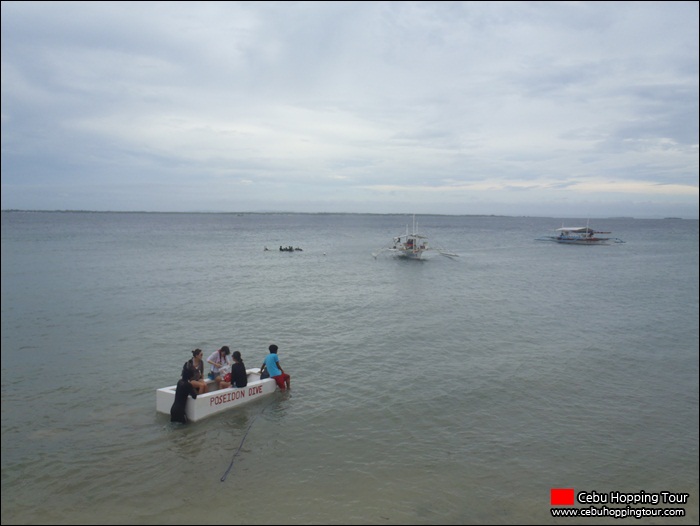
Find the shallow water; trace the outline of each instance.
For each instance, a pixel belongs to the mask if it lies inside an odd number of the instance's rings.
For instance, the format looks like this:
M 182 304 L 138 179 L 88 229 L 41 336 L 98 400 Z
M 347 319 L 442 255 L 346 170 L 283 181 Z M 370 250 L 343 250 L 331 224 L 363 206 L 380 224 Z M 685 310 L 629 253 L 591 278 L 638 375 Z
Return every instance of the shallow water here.
M 419 216 L 419 229 L 461 257 L 417 262 L 370 255 L 404 230 L 411 217 L 391 215 L 2 213 L 2 524 L 166 523 L 363 524 L 564 523 L 550 516 L 549 489 L 569 486 L 579 491 L 690 492 L 687 515 L 673 523 L 698 523 L 698 221 L 598 219 L 595 226 L 627 241 L 608 247 L 579 247 L 533 241 L 561 225 L 559 219 L 451 216 Z M 196 346 L 208 353 L 225 344 L 241 352 L 248 367 L 259 366 L 271 342 L 279 345 L 281 364 L 292 376 L 292 390 L 188 426 L 169 423 L 169 416 L 155 413 L 155 388 L 175 384 L 181 366 Z M 303 247 L 303 252 L 278 252 L 279 245 Z M 665 524 L 669 520 L 641 519 L 644 524 Z M 233 458 L 231 473 L 220 481 Z

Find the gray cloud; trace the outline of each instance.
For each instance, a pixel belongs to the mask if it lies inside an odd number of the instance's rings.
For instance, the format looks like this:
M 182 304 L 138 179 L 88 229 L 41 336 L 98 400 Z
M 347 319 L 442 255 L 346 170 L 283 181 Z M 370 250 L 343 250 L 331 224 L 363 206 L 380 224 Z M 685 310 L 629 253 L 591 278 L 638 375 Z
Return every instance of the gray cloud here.
M 585 215 L 594 207 L 604 215 L 677 215 L 698 216 L 698 4 L 690 2 L 434 3 L 238 3 L 11 2 L 2 4 L 2 208 L 185 210 L 256 210 L 410 212 L 431 203 L 429 212 L 522 214 L 529 210 L 560 215 L 563 202 L 570 213 Z

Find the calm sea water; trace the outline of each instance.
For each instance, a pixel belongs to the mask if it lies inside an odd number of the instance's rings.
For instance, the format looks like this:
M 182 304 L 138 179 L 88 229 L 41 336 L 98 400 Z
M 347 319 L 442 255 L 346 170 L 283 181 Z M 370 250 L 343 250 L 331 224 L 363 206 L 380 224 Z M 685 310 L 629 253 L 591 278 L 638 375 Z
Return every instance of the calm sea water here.
M 670 491 L 691 494 L 684 518 L 640 520 L 642 524 L 698 524 L 698 220 L 598 219 L 590 224 L 627 241 L 607 247 L 577 247 L 534 241 L 561 225 L 560 219 L 451 216 L 418 216 L 419 229 L 462 257 L 416 262 L 371 255 L 412 222 L 407 215 L 61 213 L 2 212 L 2 524 L 468 524 L 571 524 L 575 521 L 550 517 L 550 488 L 566 488 L 597 493 Z M 184 427 L 155 412 L 155 388 L 174 384 L 191 350 L 199 346 L 207 354 L 224 344 L 241 351 L 248 367 L 259 366 L 271 342 L 279 346 L 281 364 L 292 376 L 292 390 Z M 303 252 L 278 252 L 279 245 L 302 247 Z

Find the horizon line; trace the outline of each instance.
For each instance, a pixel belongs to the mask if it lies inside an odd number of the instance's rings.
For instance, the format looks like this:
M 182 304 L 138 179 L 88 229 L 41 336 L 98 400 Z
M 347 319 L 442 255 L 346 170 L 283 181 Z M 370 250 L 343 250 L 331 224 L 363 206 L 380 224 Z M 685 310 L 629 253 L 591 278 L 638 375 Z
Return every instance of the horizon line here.
M 167 211 L 129 210 L 120 211 L 116 210 L 63 209 L 62 209 L 0 209 L 2 213 L 105 213 L 118 214 L 202 214 L 261 215 L 265 214 L 270 215 L 349 215 L 373 215 L 396 216 L 410 215 L 456 217 L 501 217 L 512 218 L 577 219 L 585 216 L 548 216 L 526 215 L 482 214 L 447 214 L 435 213 L 389 212 L 384 213 L 372 212 L 306 212 L 284 211 Z M 618 216 L 599 216 L 588 219 L 651 219 L 674 220 L 694 220 L 698 222 L 698 218 L 689 218 L 677 216 L 652 217 Z

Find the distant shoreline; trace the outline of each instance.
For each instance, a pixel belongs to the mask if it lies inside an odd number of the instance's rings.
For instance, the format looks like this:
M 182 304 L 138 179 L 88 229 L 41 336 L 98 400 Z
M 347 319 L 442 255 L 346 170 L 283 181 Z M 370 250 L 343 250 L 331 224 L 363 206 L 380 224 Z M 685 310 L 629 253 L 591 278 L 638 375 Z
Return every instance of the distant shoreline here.
M 218 211 L 153 211 L 133 210 L 129 211 L 95 210 L 47 210 L 13 209 L 2 209 L 1 213 L 52 213 L 75 214 L 137 214 L 188 215 L 244 215 L 335 215 L 378 216 L 401 216 L 414 215 L 413 213 L 383 213 L 361 212 L 305 212 L 283 211 L 252 211 L 240 212 Z M 450 214 L 423 213 L 415 215 L 421 217 L 435 216 L 440 217 L 485 217 L 522 218 L 563 219 L 581 219 L 583 216 L 542 216 L 516 215 L 512 216 L 496 214 Z M 614 216 L 591 217 L 590 219 L 601 220 L 635 220 L 639 219 L 650 220 L 683 220 L 698 221 L 698 218 L 669 217 L 650 217 Z

